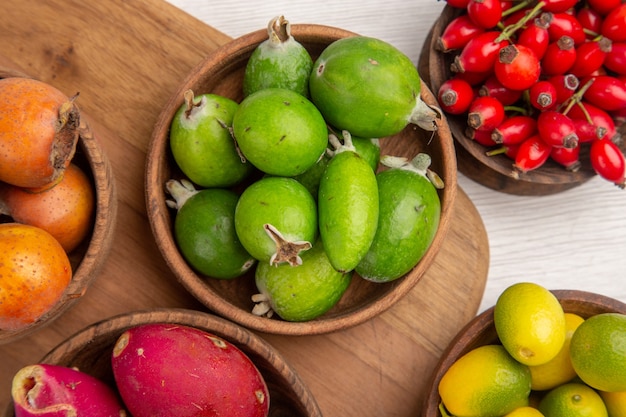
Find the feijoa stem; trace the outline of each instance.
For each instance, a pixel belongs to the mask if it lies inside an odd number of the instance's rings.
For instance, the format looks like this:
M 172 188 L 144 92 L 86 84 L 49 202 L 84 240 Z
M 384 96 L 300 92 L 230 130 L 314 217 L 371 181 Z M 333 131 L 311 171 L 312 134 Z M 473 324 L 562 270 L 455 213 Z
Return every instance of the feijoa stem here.
M 270 224 L 264 224 L 264 229 L 268 235 L 276 244 L 276 252 L 270 257 L 270 265 L 276 265 L 287 262 L 292 266 L 297 266 L 302 264 L 302 258 L 299 256 L 300 252 L 305 251 L 311 248 L 312 244 L 307 241 L 298 241 L 292 242 L 287 240 L 280 231 Z
M 168 193 L 172 196 L 174 200 L 170 199 L 166 200 L 166 204 L 171 208 L 178 210 L 183 207 L 187 200 L 199 192 L 190 181 L 183 179 L 179 180 L 171 179 L 166 182 L 165 187 Z
M 392 168 L 409 170 L 425 177 L 432 183 L 435 188 L 439 189 L 443 189 L 445 185 L 443 180 L 437 173 L 430 169 L 432 159 L 427 153 L 419 153 L 410 161 L 404 157 L 400 157 L 385 155 L 381 157 L 381 163 L 386 166 Z
M 416 104 L 409 117 L 409 122 L 418 126 L 427 131 L 437 131 L 439 123 L 442 118 L 442 113 L 440 109 L 434 106 L 430 106 L 422 100 L 420 96 L 417 96 L 416 100 Z
M 291 39 L 290 23 L 285 17 L 281 15 L 274 18 L 269 22 L 267 30 L 271 46 L 278 46 L 283 43 Z

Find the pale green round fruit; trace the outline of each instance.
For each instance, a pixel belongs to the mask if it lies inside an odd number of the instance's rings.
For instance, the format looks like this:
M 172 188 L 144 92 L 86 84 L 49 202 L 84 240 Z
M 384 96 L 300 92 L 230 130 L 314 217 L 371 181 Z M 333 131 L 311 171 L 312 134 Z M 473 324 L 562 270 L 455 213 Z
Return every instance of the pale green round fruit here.
M 238 104 L 229 98 L 213 94 L 204 94 L 194 97 L 193 92 L 189 89 L 185 94 L 185 102 L 176 113 L 171 123 L 169 138 L 170 146 L 175 162 L 184 174 L 194 183 L 204 188 L 215 187 L 227 187 L 237 184 L 247 177 L 253 170 L 253 166 L 242 161 L 229 130 Z
M 316 107 L 305 97 L 293 91 L 280 88 L 266 88 L 247 96 L 240 104 L 233 118 L 233 132 L 242 153 L 246 159 L 260 170 L 271 175 L 290 177 L 301 174 L 315 164 L 326 149 L 328 138 L 326 122 Z

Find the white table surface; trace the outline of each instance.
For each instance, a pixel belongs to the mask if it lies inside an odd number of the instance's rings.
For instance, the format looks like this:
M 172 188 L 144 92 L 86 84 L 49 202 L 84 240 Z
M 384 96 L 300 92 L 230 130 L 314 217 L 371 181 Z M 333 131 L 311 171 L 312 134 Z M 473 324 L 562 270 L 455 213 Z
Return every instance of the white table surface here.
M 610 296 L 626 302 L 626 192 L 597 177 L 579 187 L 555 195 L 538 197 L 514 196 L 489 189 L 459 174 L 459 186 L 468 194 L 481 215 L 488 234 L 490 249 L 490 263 L 488 277 L 480 311 L 494 304 L 499 294 L 508 286 L 518 281 L 532 281 L 551 289 L 576 289 L 590 291 Z M 287 0 L 259 2 L 251 0 L 167 0 L 172 4 L 209 25 L 232 37 L 237 37 L 252 31 L 265 28 L 272 17 L 283 14 L 291 23 L 314 23 L 340 27 L 360 34 L 379 38 L 393 44 L 405 53 L 416 63 L 426 35 L 446 2 L 435 0 L 356 0 L 337 1 Z

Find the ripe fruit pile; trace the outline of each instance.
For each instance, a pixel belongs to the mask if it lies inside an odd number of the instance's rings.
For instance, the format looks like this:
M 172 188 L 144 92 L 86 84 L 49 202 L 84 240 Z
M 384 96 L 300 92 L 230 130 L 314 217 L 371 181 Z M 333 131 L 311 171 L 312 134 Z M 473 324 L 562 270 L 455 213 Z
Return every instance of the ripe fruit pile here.
M 493 310 L 495 330 L 498 339 L 487 344 L 473 348 L 454 362 L 441 378 L 438 388 L 442 403 L 440 407 L 442 416 L 534 416 L 543 417 L 584 416 L 604 417 L 626 415 L 626 315 L 617 313 L 602 313 L 587 317 L 564 311 L 556 297 L 543 286 L 522 282 L 508 287 L 499 297 Z
M 1 218 L 0 234 L 0 330 L 17 330 L 33 323 L 49 311 L 60 299 L 72 276 L 71 264 L 68 256 L 87 236 L 92 228 L 95 200 L 93 187 L 87 176 L 73 161 L 79 136 L 80 113 L 75 103 L 75 97 L 70 98 L 46 83 L 27 78 L 9 77 L 0 80 L 0 213 Z
M 236 346 L 220 337 L 197 328 L 169 323 L 155 323 L 135 326 L 121 334 L 109 354 L 113 377 L 112 386 L 84 371 L 59 365 L 39 364 L 25 366 L 14 375 L 11 392 L 16 417 L 47 416 L 65 415 L 99 417 L 126 416 L 143 417 L 161 415 L 188 417 L 201 415 L 243 417 L 268 417 L 270 402 L 269 391 L 263 376 L 249 357 Z
M 437 93 L 442 110 L 453 115 L 467 115 L 467 136 L 490 149 L 488 154 L 503 153 L 513 160 L 514 173 L 518 175 L 540 167 L 549 159 L 575 172 L 580 166 L 580 158 L 587 157 L 598 175 L 624 189 L 625 184 L 626 162 L 620 147 L 621 139 L 618 130 L 626 114 L 626 5 L 619 0 L 544 0 L 538 1 L 476 0 L 447 0 L 448 5 L 459 10 L 459 14 L 446 25 L 438 40 L 438 49 L 452 58 L 451 77 L 442 83 Z
M 247 61 L 242 90 L 244 98 L 238 103 L 221 95 L 185 93 L 185 101 L 171 122 L 169 141 L 174 160 L 185 178 L 168 180 L 166 188 L 172 198 L 168 205 L 177 210 L 173 232 L 182 255 L 196 271 L 212 278 L 233 279 L 254 268 L 257 293 L 253 313 L 269 317 L 275 313 L 287 321 L 304 321 L 319 317 L 335 305 L 347 289 L 354 272 L 373 282 L 388 282 L 402 277 L 418 263 L 436 236 L 441 209 L 437 188 L 444 187 L 440 178 L 429 168 L 431 161 L 427 154 L 416 155 L 413 161 L 381 155 L 379 143 L 403 130 L 410 122 L 434 132 L 441 114 L 420 99 L 420 78 L 413 63 L 396 48 L 380 40 L 357 36 L 331 42 L 314 62 L 306 49 L 291 36 L 289 23 L 280 16 L 268 24 L 268 39 L 260 44 Z

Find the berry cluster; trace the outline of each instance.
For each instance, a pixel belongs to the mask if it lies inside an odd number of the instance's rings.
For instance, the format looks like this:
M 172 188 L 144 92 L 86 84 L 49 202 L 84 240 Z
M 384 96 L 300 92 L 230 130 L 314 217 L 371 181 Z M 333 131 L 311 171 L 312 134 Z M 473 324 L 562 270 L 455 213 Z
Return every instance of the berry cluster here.
M 598 175 L 622 188 L 626 186 L 626 160 L 618 145 L 620 138 L 618 130 L 626 115 L 626 5 L 619 0 L 447 0 L 448 6 L 459 9 L 459 14 L 448 23 L 437 40 L 437 49 L 453 57 L 450 69 L 452 74 L 438 89 L 438 99 L 442 110 L 451 115 L 467 115 L 467 136 L 490 148 L 488 154 L 502 153 L 514 160 L 514 172 L 521 173 L 540 168 L 549 158 L 572 172 L 580 168 L 581 147 L 589 147 L 583 154 L 589 156 L 592 167 Z

